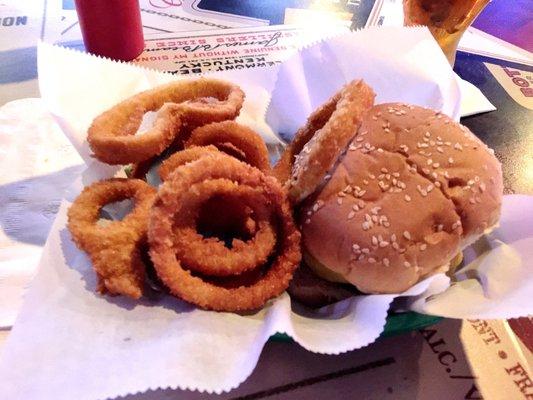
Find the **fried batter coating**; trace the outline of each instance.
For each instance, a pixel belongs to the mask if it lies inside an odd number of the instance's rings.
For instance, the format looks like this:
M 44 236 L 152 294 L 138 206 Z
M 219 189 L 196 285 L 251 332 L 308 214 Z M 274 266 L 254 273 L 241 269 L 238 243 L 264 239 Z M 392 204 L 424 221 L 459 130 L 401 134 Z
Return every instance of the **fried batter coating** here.
M 202 157 L 198 160 L 178 168 L 161 187 L 151 212 L 149 221 L 148 238 L 150 246 L 150 255 L 158 275 L 173 294 L 202 308 L 221 311 L 238 311 L 258 309 L 268 300 L 282 293 L 287 287 L 301 259 L 300 248 L 300 232 L 296 229 L 285 191 L 274 178 L 267 176 L 257 169 L 226 155 L 213 154 Z M 189 211 L 186 206 L 191 192 L 198 188 L 198 183 L 223 180 L 214 185 L 223 185 L 222 181 L 227 181 L 228 190 L 237 187 L 247 187 L 246 192 L 259 192 L 254 197 L 264 208 L 272 213 L 277 236 L 276 248 L 265 265 L 259 265 L 248 274 L 240 274 L 233 276 L 239 283 L 233 286 L 231 282 L 221 282 L 216 279 L 198 275 L 189 270 L 176 250 L 174 235 L 176 216 L 179 219 Z
M 244 162 L 257 168 L 264 172 L 268 172 L 271 170 L 267 148 L 261 136 L 249 128 L 234 121 L 225 121 L 205 125 L 195 129 L 185 144 L 185 148 L 193 146 L 200 146 L 213 145 L 223 152 L 225 152 Z
M 149 211 L 154 201 L 156 190 L 141 180 L 114 178 L 94 183 L 83 190 L 68 210 L 68 227 L 77 246 L 88 253 L 99 279 L 99 293 L 121 294 L 137 299 L 141 297 L 143 291 L 145 272 L 145 268 L 141 259 L 140 246 L 146 239 L 147 224 Z M 100 209 L 107 204 L 130 198 L 134 200 L 134 209 L 120 221 L 113 221 L 104 226 L 98 224 Z
M 141 162 L 158 155 L 183 135 L 183 141 L 191 129 L 207 123 L 232 119 L 238 115 L 245 95 L 238 86 L 228 82 L 212 79 L 201 78 L 193 81 L 179 81 L 160 86 L 140 93 L 125 100 L 95 118 L 88 131 L 88 142 L 96 158 L 108 164 L 124 164 Z M 151 129 L 140 135 L 136 135 L 145 113 L 151 111 L 157 111 L 156 121 Z

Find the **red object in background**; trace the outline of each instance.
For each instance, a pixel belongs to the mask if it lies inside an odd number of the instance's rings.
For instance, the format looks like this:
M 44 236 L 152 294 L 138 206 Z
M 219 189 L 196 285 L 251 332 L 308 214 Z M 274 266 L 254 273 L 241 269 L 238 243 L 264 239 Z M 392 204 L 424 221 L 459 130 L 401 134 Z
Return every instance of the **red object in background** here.
M 521 318 L 508 320 L 509 325 L 515 333 L 530 351 L 533 352 L 533 317 L 523 317 Z
M 137 57 L 142 51 L 144 47 L 144 42 L 140 11 L 138 0 L 75 0 L 76 8 L 86 50 L 91 53 L 119 60 L 128 61 Z

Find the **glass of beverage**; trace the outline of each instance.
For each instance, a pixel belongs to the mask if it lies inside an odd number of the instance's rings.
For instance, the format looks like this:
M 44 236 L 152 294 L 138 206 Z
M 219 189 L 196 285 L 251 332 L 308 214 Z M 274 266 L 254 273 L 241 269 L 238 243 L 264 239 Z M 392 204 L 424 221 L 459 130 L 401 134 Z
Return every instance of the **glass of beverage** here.
M 403 0 L 404 16 L 404 25 L 408 26 L 415 25 L 423 25 L 427 26 L 438 43 L 452 66 L 454 65 L 457 47 L 462 35 L 489 2 L 491 0 Z

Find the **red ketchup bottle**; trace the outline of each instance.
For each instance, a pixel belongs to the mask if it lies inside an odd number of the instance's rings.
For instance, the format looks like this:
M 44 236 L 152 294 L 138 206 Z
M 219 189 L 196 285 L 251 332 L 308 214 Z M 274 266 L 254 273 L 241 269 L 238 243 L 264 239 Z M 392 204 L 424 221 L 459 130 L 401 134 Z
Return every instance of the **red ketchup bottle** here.
M 75 0 L 75 3 L 86 51 L 98 55 L 118 60 L 128 61 L 137 57 L 143 51 L 144 42 L 140 11 L 138 0 Z

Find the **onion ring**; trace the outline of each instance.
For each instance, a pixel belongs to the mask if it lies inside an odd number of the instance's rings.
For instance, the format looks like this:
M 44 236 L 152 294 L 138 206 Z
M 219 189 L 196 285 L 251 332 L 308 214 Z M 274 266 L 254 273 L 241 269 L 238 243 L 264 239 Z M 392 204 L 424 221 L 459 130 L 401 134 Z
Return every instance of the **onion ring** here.
M 148 214 L 155 198 L 156 190 L 140 180 L 116 178 L 106 180 L 94 183 L 83 190 L 68 210 L 68 227 L 77 246 L 89 254 L 93 267 L 99 277 L 99 285 L 98 289 L 100 293 L 122 294 L 136 299 L 140 298 L 143 292 L 145 273 L 145 268 L 141 258 L 140 246 L 146 238 Z M 134 209 L 120 221 L 113 221 L 105 226 L 97 225 L 100 209 L 107 204 L 132 197 L 135 203 Z
M 193 128 L 209 122 L 221 121 L 234 118 L 238 115 L 245 95 L 238 86 L 219 80 L 202 78 L 194 81 L 179 81 L 160 86 L 140 93 L 116 105 L 95 118 L 88 131 L 88 142 L 96 158 L 106 163 L 115 165 L 141 162 L 158 155 L 181 136 L 191 131 L 187 127 Z M 135 135 L 141 124 L 143 116 L 147 111 L 158 111 L 154 127 L 141 135 Z
M 300 234 L 294 223 L 291 210 L 284 191 L 274 178 L 266 176 L 262 172 L 231 157 L 217 154 L 203 157 L 196 161 L 178 168 L 166 182 L 160 187 L 157 198 L 150 214 L 148 233 L 151 259 L 159 277 L 174 295 L 205 309 L 224 311 L 238 311 L 258 309 L 268 300 L 282 293 L 287 287 L 301 259 L 300 248 Z M 174 219 L 183 212 L 183 199 L 187 197 L 190 188 L 196 184 L 215 179 L 226 179 L 241 185 L 262 190 L 268 202 L 265 206 L 273 209 L 279 239 L 275 253 L 271 257 L 271 263 L 263 275 L 248 284 L 235 287 L 229 287 L 216 281 L 193 275 L 176 255 L 173 237 Z M 254 271 L 263 266 L 258 266 Z
M 295 157 L 298 155 L 320 127 L 324 126 L 335 110 L 337 104 L 340 99 L 340 91 L 333 95 L 330 99 L 316 110 L 310 114 L 305 125 L 297 131 L 292 141 L 286 146 L 284 151 L 272 170 L 272 175 L 276 177 L 282 184 L 286 184 L 291 175 Z
M 226 276 L 240 274 L 265 263 L 275 247 L 276 241 L 276 233 L 271 221 L 270 209 L 267 214 L 264 206 L 267 200 L 261 195 L 261 191 L 247 186 L 241 186 L 226 179 L 215 179 L 194 184 L 187 193 L 187 197 L 183 199 L 182 209 L 186 209 L 186 212 L 176 214 L 174 220 L 174 246 L 177 256 L 190 270 L 212 276 Z M 252 209 L 257 228 L 252 238 L 246 241 L 234 238 L 230 249 L 222 242 L 216 238 L 204 238 L 196 230 L 196 222 L 199 213 L 200 205 L 215 195 L 227 197 L 225 202 L 239 200 Z M 217 213 L 223 213 L 224 209 L 219 209 Z
M 213 145 L 221 151 L 226 153 L 236 158 L 265 172 L 269 172 L 271 170 L 267 148 L 261 136 L 249 128 L 234 121 L 226 121 L 222 122 L 212 123 L 195 129 L 185 144 L 185 148 L 193 146 L 200 146 Z
M 311 115 L 301 133 L 302 140 L 309 138 L 299 153 L 295 156 L 289 188 L 289 196 L 293 202 L 298 203 L 317 189 L 326 174 L 333 166 L 340 155 L 346 148 L 349 142 L 355 135 L 362 121 L 363 115 L 372 107 L 375 95 L 371 88 L 361 80 L 349 82 L 340 92 L 337 101 L 335 96 Z M 335 102 L 335 107 L 332 112 L 331 102 Z
M 219 153 L 218 149 L 214 146 L 208 145 L 210 146 L 191 147 L 173 154 L 162 163 L 159 169 L 158 173 L 162 181 L 167 180 L 172 172 L 177 168 L 188 163 L 196 160 L 203 156 L 215 153 Z

